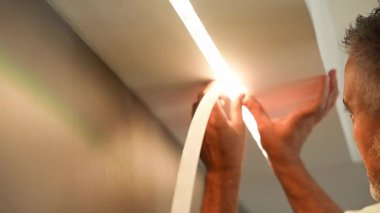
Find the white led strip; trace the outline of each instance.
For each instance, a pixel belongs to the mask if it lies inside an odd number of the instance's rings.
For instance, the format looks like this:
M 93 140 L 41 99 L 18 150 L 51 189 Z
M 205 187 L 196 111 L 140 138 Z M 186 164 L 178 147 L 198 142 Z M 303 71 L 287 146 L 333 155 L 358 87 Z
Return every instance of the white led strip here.
M 189 213 L 190 211 L 192 197 L 194 185 L 199 159 L 200 152 L 208 120 L 214 105 L 220 95 L 220 91 L 214 86 L 207 92 L 200 102 L 196 111 L 193 117 L 187 136 L 183 150 L 179 167 L 178 172 L 176 186 L 173 199 L 171 213 Z
M 216 82 L 212 88 L 207 92 L 201 101 L 195 113 L 188 132 L 180 162 L 178 173 L 176 186 L 174 194 L 171 213 L 190 213 L 193 190 L 200 152 L 204 135 L 210 114 L 218 98 L 221 94 L 225 94 L 231 97 L 235 97 L 239 94 L 245 92 L 244 88 L 239 82 L 230 68 L 220 53 L 195 11 L 189 0 L 170 0 L 171 3 L 195 42 L 213 71 Z M 242 111 L 243 115 L 243 119 L 248 129 L 265 157 L 268 157 L 261 145 L 260 136 L 257 128 L 257 124 L 253 116 L 247 108 L 243 107 Z
M 245 89 L 240 82 L 222 56 L 201 21 L 194 9 L 189 0 L 169 0 L 184 24 L 190 34 L 213 71 L 214 76 L 216 81 L 221 85 L 222 92 L 232 97 L 233 97 L 245 91 Z

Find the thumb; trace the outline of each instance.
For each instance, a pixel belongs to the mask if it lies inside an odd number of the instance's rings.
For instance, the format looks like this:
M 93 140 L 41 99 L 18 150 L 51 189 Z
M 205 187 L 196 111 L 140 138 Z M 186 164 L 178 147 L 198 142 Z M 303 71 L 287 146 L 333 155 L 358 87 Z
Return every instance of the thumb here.
M 262 106 L 257 100 L 255 97 L 251 96 L 250 96 L 246 98 L 243 103 L 249 110 L 252 113 L 255 118 L 258 125 L 259 126 L 265 124 L 266 124 L 271 121 L 269 116 Z

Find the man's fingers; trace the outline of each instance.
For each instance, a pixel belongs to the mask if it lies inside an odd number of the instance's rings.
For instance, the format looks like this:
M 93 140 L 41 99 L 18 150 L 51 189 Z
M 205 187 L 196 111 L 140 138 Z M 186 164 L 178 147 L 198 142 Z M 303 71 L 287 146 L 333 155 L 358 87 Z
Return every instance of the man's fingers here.
M 218 100 L 215 104 L 210 116 L 209 121 L 212 125 L 223 125 L 227 123 L 228 122 L 228 118 L 222 106 L 220 101 Z
M 213 84 L 212 82 L 210 83 L 208 83 L 208 84 L 204 90 L 198 94 L 197 99 L 197 100 L 192 106 L 192 117 L 194 116 L 196 109 L 197 109 L 200 102 L 203 98 L 206 93 L 210 90 Z
M 242 117 L 242 106 L 245 95 L 244 94 L 240 94 L 238 98 L 232 101 L 230 109 L 231 114 L 231 118 L 232 122 L 237 123 L 241 123 L 243 122 Z
M 267 123 L 271 121 L 270 118 L 262 106 L 257 100 L 257 99 L 252 96 L 248 96 L 250 97 L 245 98 L 243 102 L 243 103 L 249 110 L 254 116 L 259 126 Z
M 329 82 L 329 78 L 326 76 L 324 76 L 320 78 L 320 80 L 316 95 L 315 96 L 309 104 L 306 109 L 309 108 L 309 113 L 313 114 L 315 112 L 322 110 L 326 107 L 329 93 L 329 86 L 330 88 Z
M 231 114 L 230 113 L 231 102 L 229 98 L 226 96 L 221 95 L 220 97 L 219 95 L 218 101 L 220 105 L 224 111 L 228 119 L 230 119 Z
M 334 106 L 338 97 L 339 93 L 336 75 L 336 71 L 335 70 L 331 70 L 328 75 L 329 75 L 329 94 L 328 94 L 326 106 L 324 108 L 321 112 L 316 120 L 318 121 L 322 119 Z
M 336 71 L 334 70 L 330 70 L 328 74 L 329 78 L 329 86 L 328 97 L 325 99 L 327 99 L 326 104 L 323 109 L 319 114 L 316 119 L 318 121 L 322 119 L 332 108 L 335 104 L 336 101 L 339 94 L 337 80 L 336 75 Z
M 293 121 L 297 121 L 303 118 L 310 116 L 316 115 L 323 110 L 327 103 L 328 92 L 328 88 L 327 77 L 323 76 L 324 77 L 320 77 L 317 92 L 314 98 L 308 102 L 305 106 L 297 109 L 290 114 L 290 116 Z
M 329 73 L 329 80 L 330 88 L 329 95 L 327 103 L 327 110 L 331 109 L 335 104 L 336 101 L 339 94 L 338 83 L 337 84 L 336 70 L 331 70 Z

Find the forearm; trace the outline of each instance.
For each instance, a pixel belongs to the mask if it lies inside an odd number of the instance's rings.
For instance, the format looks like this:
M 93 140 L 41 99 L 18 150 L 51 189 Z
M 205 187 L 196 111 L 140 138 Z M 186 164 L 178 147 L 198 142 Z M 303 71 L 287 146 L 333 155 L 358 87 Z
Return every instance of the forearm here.
M 340 209 L 323 190 L 313 179 L 307 171 L 301 160 L 296 160 L 290 163 L 278 162 L 280 163 L 272 162 L 272 166 L 275 173 L 281 184 L 292 207 L 295 212 L 305 212 L 312 213 L 316 212 L 321 213 L 338 213 L 342 212 Z
M 226 213 L 238 212 L 238 199 L 240 180 L 241 172 L 240 168 L 236 170 L 224 171 L 209 171 L 206 176 L 205 190 L 204 192 L 202 212 L 207 213 L 217 213 L 221 212 Z

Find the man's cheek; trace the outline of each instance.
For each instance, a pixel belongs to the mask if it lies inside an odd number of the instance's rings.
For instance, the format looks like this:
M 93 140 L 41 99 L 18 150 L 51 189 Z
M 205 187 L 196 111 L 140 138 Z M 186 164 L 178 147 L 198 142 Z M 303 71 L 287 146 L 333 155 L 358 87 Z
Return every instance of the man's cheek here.
M 357 122 L 353 123 L 353 136 L 356 143 L 359 151 L 364 161 L 365 159 L 366 161 L 366 147 L 365 140 L 366 142 L 365 134 L 363 134 L 362 126 L 360 126 Z

